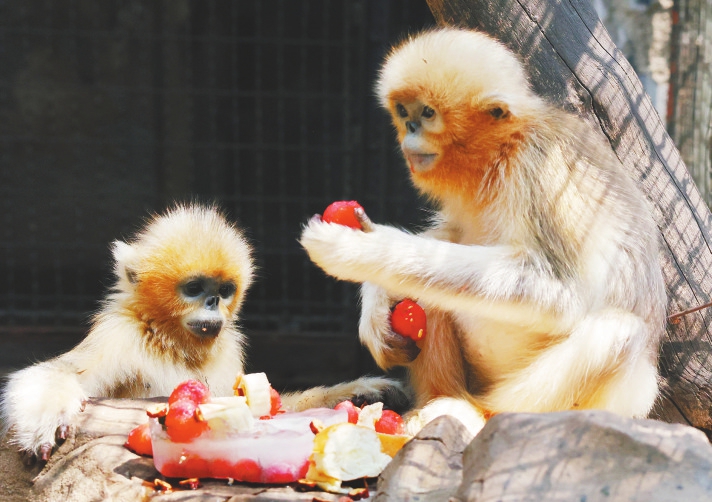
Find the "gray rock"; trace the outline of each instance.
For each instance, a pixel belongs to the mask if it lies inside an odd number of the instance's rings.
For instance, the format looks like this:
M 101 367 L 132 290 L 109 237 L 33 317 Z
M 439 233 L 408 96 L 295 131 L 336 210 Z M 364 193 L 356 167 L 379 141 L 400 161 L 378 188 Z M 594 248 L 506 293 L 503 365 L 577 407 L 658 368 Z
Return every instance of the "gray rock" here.
M 382 473 L 377 483 L 377 493 L 374 500 L 381 502 L 386 501 L 434 501 L 447 500 L 456 490 L 462 479 L 462 454 L 473 437 L 458 420 L 448 416 L 442 416 L 426 425 L 417 435 L 402 448 Z
M 625 419 L 603 411 L 573 411 L 557 413 L 535 414 L 503 414 L 494 416 L 465 450 L 463 460 L 463 481 L 454 498 L 463 501 L 544 501 L 589 502 L 600 501 L 679 502 L 712 500 L 712 448 L 703 433 L 694 428 L 655 421 Z

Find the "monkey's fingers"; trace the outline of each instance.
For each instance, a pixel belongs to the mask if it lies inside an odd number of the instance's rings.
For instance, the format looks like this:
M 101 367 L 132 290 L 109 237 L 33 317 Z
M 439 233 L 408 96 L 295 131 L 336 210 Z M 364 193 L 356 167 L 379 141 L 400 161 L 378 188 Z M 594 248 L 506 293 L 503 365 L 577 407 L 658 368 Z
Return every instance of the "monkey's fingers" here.
M 57 428 L 55 436 L 58 441 L 63 441 L 67 439 L 69 429 L 69 425 L 63 424 Z
M 354 208 L 354 215 L 361 225 L 363 232 L 370 232 L 374 230 L 374 225 L 370 219 L 366 214 L 364 209 L 360 207 Z
M 384 340 L 387 347 L 384 356 L 392 366 L 403 366 L 415 360 L 420 353 L 421 349 L 416 344 L 414 340 L 396 333 L 390 331 L 385 335 Z
M 44 443 L 46 444 L 41 445 L 38 456 L 41 461 L 46 463 L 49 459 L 51 455 L 53 447 L 54 446 L 48 443 Z

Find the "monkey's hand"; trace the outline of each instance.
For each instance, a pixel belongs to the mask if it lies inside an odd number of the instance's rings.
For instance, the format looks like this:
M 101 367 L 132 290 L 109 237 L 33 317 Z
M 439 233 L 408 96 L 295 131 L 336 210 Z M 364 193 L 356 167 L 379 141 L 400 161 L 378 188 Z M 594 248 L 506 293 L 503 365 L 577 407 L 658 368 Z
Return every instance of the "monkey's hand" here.
M 69 428 L 78 413 L 82 411 L 87 398 L 78 380 L 76 371 L 54 361 L 48 361 L 21 370 L 10 375 L 2 396 L 2 410 L 5 426 L 12 434 L 10 442 L 18 446 L 27 457 L 27 461 L 47 461 L 58 441 L 66 439 Z
M 395 302 L 384 289 L 369 282 L 364 282 L 361 289 L 361 299 L 362 307 L 359 328 L 360 341 L 368 348 L 378 365 L 384 370 L 394 366 L 404 366 L 413 361 L 420 354 L 420 349 L 412 339 L 398 334 L 392 331 L 390 322 L 391 306 Z
M 372 223 L 363 210 L 356 210 L 354 213 L 362 226 L 362 231 L 342 225 L 322 221 L 319 215 L 313 216 L 303 230 L 300 242 L 309 255 L 311 260 L 329 274 L 340 279 L 355 282 L 365 282 L 368 275 L 381 258 L 392 258 L 390 244 L 397 235 L 403 235 L 407 233 L 395 228 Z

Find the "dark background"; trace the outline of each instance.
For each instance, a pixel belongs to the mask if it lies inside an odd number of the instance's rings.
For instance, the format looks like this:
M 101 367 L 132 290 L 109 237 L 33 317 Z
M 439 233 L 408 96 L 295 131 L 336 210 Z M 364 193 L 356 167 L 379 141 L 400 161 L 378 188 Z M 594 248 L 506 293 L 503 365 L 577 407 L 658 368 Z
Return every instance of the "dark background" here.
M 0 373 L 69 349 L 83 336 L 103 294 L 112 283 L 110 241 L 129 237 L 150 212 L 160 212 L 173 201 L 215 201 L 246 230 L 256 250 L 259 272 L 240 321 L 250 340 L 249 371 L 265 371 L 278 389 L 333 382 L 376 370 L 373 361 L 357 340 L 358 300 L 357 287 L 332 280 L 311 264 L 297 241 L 303 223 L 335 199 L 357 199 L 374 220 L 414 228 L 427 216 L 410 185 L 386 114 L 378 108 L 372 89 L 379 64 L 389 47 L 408 34 L 435 24 L 425 1 L 401 0 L 101 0 L 34 0 L 23 2 L 0 2 L 0 309 Z

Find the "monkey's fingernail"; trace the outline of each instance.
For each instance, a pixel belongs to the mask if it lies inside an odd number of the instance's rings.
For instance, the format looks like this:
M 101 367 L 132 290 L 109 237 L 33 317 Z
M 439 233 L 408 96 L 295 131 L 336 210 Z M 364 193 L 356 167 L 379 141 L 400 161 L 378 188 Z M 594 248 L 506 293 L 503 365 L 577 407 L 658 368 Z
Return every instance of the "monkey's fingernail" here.
M 57 430 L 57 432 L 56 437 L 61 440 L 66 440 L 68 433 L 68 426 L 66 425 L 60 425 Z
M 87 402 L 86 400 L 83 400 L 81 401 L 80 412 L 86 411 L 85 410 L 87 404 Z
M 361 229 L 365 232 L 369 232 L 373 230 L 373 224 L 370 219 L 366 214 L 364 209 L 360 207 L 356 207 L 358 208 L 354 208 L 354 215 L 361 225 Z
M 48 461 L 51 455 L 52 447 L 52 445 L 48 444 L 44 444 L 40 447 L 39 458 L 40 460 L 44 462 Z
M 322 218 L 320 214 L 314 214 L 310 219 L 310 223 L 313 222 L 321 222 L 322 220 Z

